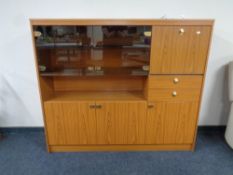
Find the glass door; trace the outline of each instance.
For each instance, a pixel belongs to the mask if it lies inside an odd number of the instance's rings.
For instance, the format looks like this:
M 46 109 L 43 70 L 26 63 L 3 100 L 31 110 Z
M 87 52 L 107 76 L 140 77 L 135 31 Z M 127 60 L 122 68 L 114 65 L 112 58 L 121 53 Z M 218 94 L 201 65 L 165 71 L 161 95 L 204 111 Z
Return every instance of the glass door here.
M 99 76 L 126 75 L 143 76 L 148 75 L 150 55 L 151 30 L 151 26 L 35 26 L 34 30 L 36 45 L 38 63 L 41 76 Z

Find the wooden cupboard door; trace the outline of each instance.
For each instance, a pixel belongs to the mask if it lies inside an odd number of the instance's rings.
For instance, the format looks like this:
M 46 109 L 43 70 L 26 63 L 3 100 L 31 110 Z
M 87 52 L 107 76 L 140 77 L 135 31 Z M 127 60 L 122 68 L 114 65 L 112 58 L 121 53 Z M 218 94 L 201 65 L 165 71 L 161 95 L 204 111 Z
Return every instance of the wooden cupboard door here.
M 95 109 L 90 107 L 95 102 L 56 102 L 52 103 L 45 103 L 44 107 L 45 111 L 45 115 L 47 130 L 49 145 L 66 145 L 89 144 L 96 144 L 96 122 Z
M 211 26 L 154 26 L 152 30 L 151 60 L 150 61 L 150 73 L 153 74 L 203 74 L 205 69 L 206 60 L 207 60 L 209 44 L 211 35 Z
M 198 101 L 182 101 L 178 102 L 164 101 L 159 102 L 154 102 L 152 107 L 148 109 L 147 123 L 146 132 L 146 143 L 149 144 L 189 144 L 193 143 L 195 133 L 196 125 L 198 114 Z
M 96 102 L 98 107 L 98 105 L 101 107 L 96 109 L 97 127 L 97 136 L 98 144 L 144 144 L 145 139 L 146 113 L 147 108 L 146 105 L 147 103 L 144 101 L 113 101 L 115 102 L 107 101 Z

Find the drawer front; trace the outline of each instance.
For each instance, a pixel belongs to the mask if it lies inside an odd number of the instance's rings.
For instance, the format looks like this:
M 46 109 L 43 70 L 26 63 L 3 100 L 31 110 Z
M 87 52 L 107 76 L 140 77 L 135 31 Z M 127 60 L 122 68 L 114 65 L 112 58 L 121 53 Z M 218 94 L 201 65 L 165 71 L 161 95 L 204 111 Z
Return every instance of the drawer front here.
M 178 89 L 172 88 L 157 89 L 159 88 L 155 89 L 149 89 L 148 92 L 148 100 L 151 101 L 166 101 L 175 100 L 173 101 L 182 100 L 190 100 L 195 101 L 199 100 L 200 94 L 200 88 L 192 89 L 186 89 L 176 88 Z
M 196 88 L 200 89 L 202 85 L 203 76 L 193 76 L 169 75 L 153 75 L 149 76 L 149 82 L 148 87 L 149 89 L 164 88 L 189 88 L 191 89 Z

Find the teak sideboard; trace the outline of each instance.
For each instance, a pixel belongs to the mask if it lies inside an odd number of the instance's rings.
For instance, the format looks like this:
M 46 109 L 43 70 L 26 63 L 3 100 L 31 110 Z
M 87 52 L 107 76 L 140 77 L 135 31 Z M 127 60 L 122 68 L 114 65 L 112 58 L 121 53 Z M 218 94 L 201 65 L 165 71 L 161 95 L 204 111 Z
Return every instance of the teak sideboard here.
M 194 150 L 197 131 L 197 126 L 203 88 L 214 20 L 171 20 L 167 19 L 155 20 L 128 20 L 72 19 L 30 19 L 31 25 L 36 67 L 37 71 L 42 107 L 44 115 L 45 132 L 48 152 L 73 151 L 123 151 L 146 150 Z

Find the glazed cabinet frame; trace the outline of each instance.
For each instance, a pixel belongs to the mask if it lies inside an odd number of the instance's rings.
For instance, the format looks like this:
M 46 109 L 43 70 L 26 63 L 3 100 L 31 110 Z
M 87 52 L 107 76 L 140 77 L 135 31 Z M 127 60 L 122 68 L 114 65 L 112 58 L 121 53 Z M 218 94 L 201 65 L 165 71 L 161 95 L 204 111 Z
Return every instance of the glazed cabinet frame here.
M 168 20 L 118 19 L 112 20 L 100 19 L 30 19 L 35 61 L 40 94 L 40 98 L 43 112 L 47 148 L 49 152 L 86 151 L 129 151 L 174 150 L 194 150 L 197 131 L 197 126 L 202 94 L 207 66 L 214 20 L 203 19 L 181 20 Z M 149 71 L 146 76 L 136 77 L 121 76 L 97 77 L 42 76 L 38 66 L 38 53 L 34 35 L 34 26 L 82 26 L 89 25 L 118 26 L 122 25 L 133 26 L 151 26 L 150 47 L 150 56 Z

